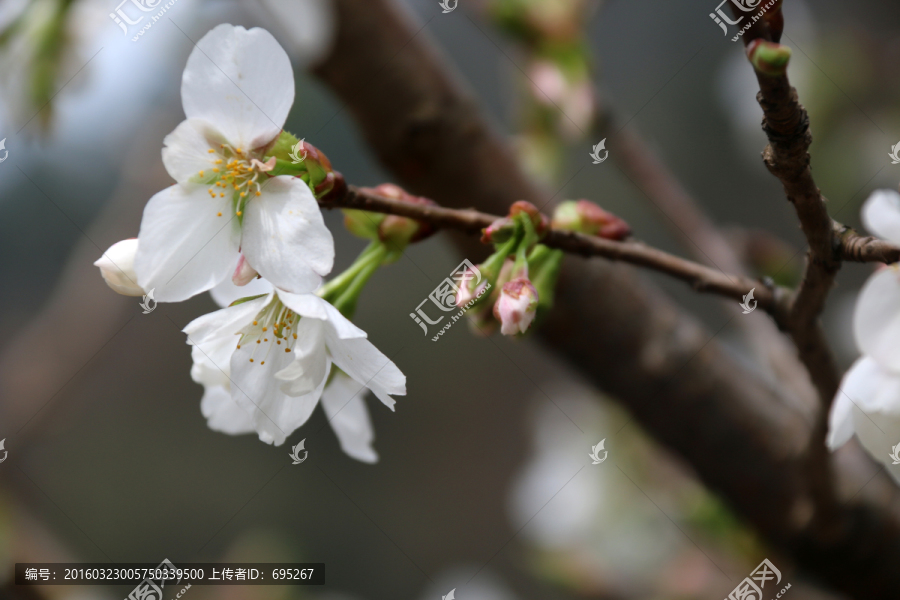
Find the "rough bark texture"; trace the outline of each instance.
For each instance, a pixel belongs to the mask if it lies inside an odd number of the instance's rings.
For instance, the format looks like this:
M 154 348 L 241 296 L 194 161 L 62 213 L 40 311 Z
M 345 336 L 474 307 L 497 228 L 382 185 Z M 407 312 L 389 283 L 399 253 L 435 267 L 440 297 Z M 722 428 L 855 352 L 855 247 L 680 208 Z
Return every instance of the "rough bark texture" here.
M 616 396 L 655 437 L 690 462 L 707 485 L 722 496 L 771 543 L 790 555 L 808 572 L 840 590 L 863 598 L 896 598 L 900 592 L 900 530 L 893 514 L 872 504 L 849 505 L 838 502 L 832 489 L 824 489 L 809 475 L 808 452 L 816 415 L 790 398 L 769 387 L 732 361 L 708 332 L 678 310 L 656 289 L 638 279 L 632 269 L 602 261 L 570 258 L 561 277 L 556 306 L 540 333 L 541 339 L 602 388 Z M 427 196 L 447 206 L 467 207 L 503 214 L 514 200 L 525 199 L 541 205 L 550 197 L 524 177 L 503 142 L 485 125 L 473 100 L 448 73 L 420 28 L 388 0 L 338 0 L 339 30 L 334 51 L 315 71 L 348 106 L 375 153 L 410 192 Z M 816 516 L 816 506 L 835 503 L 826 528 Z M 866 482 L 857 470 L 846 474 L 847 487 L 861 489 Z M 470 241 L 464 251 L 478 252 Z

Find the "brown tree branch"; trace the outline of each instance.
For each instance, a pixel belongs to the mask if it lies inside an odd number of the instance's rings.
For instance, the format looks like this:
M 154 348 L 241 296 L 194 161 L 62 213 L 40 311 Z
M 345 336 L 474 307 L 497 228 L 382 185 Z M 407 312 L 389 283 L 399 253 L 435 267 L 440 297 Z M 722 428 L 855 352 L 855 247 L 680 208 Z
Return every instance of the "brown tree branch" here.
M 840 256 L 842 260 L 856 262 L 879 262 L 889 264 L 900 262 L 900 247 L 875 237 L 861 235 L 848 226 L 833 221 L 834 232 L 838 239 Z
M 757 98 L 764 115 L 762 127 L 769 141 L 762 154 L 765 165 L 781 182 L 788 200 L 793 204 L 809 247 L 803 279 L 792 300 L 787 327 L 819 393 L 822 405 L 819 428 L 823 441 L 827 426 L 827 414 L 840 382 L 838 371 L 819 322 L 828 295 L 841 264 L 832 222 L 827 210 L 826 201 L 813 179 L 808 150 L 812 140 L 807 112 L 799 102 L 797 92 L 790 84 L 786 74 L 767 74 L 755 69 L 760 91 Z M 780 38 L 782 22 L 779 5 L 769 16 L 777 15 L 778 21 L 772 24 L 768 18 L 760 19 L 743 38 L 748 46 L 757 39 L 771 41 Z M 735 16 L 748 18 L 742 10 L 732 7 Z
M 721 295 L 740 302 L 749 291 L 755 288 L 754 296 L 759 306 L 778 319 L 786 315 L 788 297 L 782 290 L 767 287 L 763 282 L 742 276 L 728 274 L 676 256 L 637 241 L 615 241 L 568 231 L 550 229 L 541 242 L 549 247 L 587 257 L 596 256 L 640 266 L 669 275 L 687 283 L 696 291 Z M 477 233 L 502 217 L 485 213 L 472 209 L 450 209 L 440 206 L 408 203 L 384 197 L 353 186 L 347 186 L 343 194 L 319 202 L 325 208 L 350 208 L 409 217 L 442 228 L 458 230 L 470 234 Z
M 685 249 L 696 260 L 724 273 L 747 277 L 749 273 L 729 242 L 677 178 L 644 141 L 638 132 L 627 124 L 617 129 L 613 113 L 598 100 L 595 120 L 599 138 L 612 137 L 615 151 L 612 156 L 627 176 L 667 217 L 663 221 Z M 784 319 L 779 316 L 773 324 L 742 319 L 738 322 L 763 364 L 767 364 L 776 378 L 795 394 L 799 404 L 817 404 L 817 393 L 804 366 L 799 359 L 795 348 L 779 329 L 783 327 Z M 734 317 L 742 312 L 739 306 L 729 303 L 725 308 Z
M 632 269 L 604 261 L 583 262 L 574 256 L 564 264 L 554 308 L 538 333 L 546 346 L 564 357 L 590 381 L 619 399 L 651 434 L 690 463 L 707 486 L 721 495 L 770 542 L 824 582 L 852 594 L 868 598 L 896 598 L 900 590 L 900 525 L 896 515 L 867 499 L 866 479 L 859 469 L 840 468 L 841 484 L 855 490 L 856 503 L 841 502 L 833 489 L 821 486 L 810 472 L 807 449 L 815 442 L 810 426 L 811 412 L 793 406 L 779 391 L 733 360 L 711 335 L 651 285 L 637 279 Z M 406 189 L 454 207 L 475 206 L 494 213 L 504 213 L 512 202 L 523 199 L 542 206 L 550 196 L 523 176 L 508 148 L 483 121 L 477 105 L 438 56 L 422 27 L 390 0 L 337 0 L 338 30 L 333 52 L 314 71 L 348 107 L 375 154 Z M 828 514 L 828 527 L 816 522 L 816 506 L 832 501 L 838 509 Z M 471 240 L 458 239 L 462 251 L 473 258 L 484 250 Z

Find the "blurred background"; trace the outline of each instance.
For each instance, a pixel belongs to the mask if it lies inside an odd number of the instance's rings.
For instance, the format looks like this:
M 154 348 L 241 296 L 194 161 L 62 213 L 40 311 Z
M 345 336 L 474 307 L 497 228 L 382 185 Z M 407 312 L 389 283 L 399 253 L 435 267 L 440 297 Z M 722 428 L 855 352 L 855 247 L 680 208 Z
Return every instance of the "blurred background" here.
M 266 1 L 177 0 L 145 33 L 115 24 L 116 0 L 0 0 L 0 136 L 9 155 L 0 165 L 0 432 L 9 456 L 0 466 L 0 598 L 124 598 L 130 589 L 114 587 L 14 588 L 13 563 L 47 561 L 121 562 L 306 561 L 327 563 L 327 585 L 320 587 L 192 587 L 186 594 L 200 599 L 439 599 L 455 587 L 459 600 L 554 598 L 722 599 L 766 556 L 780 567 L 795 600 L 833 598 L 771 552 L 693 477 L 690 467 L 665 452 L 621 409 L 528 339 L 480 338 L 463 326 L 454 327 L 434 344 L 408 316 L 462 258 L 442 233 L 410 248 L 403 259 L 378 273 L 363 294 L 355 320 L 408 377 L 408 391 L 393 413 L 369 398 L 380 462 L 368 466 L 343 454 L 321 410 L 281 447 L 266 446 L 253 435 L 232 437 L 208 430 L 199 408 L 202 388 L 190 379 L 190 353 L 181 328 L 216 307 L 207 294 L 142 315 L 137 299 L 114 295 L 91 264 L 115 241 L 136 236 L 145 201 L 171 183 L 159 157 L 163 139 L 182 119 L 180 76 L 195 42 L 218 23 L 266 27 L 295 61 L 297 99 L 285 128 L 321 148 L 351 184 L 372 185 L 392 181 L 362 141 L 344 105 L 307 70 L 328 53 L 336 18 L 328 0 Z M 803 264 L 802 240 L 792 208 L 758 156 L 765 144 L 754 76 L 742 52 L 709 18 L 715 1 L 459 0 L 458 10 L 445 14 L 436 0 L 401 1 L 480 100 L 483 112 L 511 140 L 529 171 L 560 199 L 588 198 L 627 220 L 638 238 L 676 254 L 689 255 L 667 216 L 615 164 L 616 146 L 607 144 L 612 160 L 588 169 L 594 101 L 639 132 L 759 274 L 791 285 Z M 856 2 L 787 0 L 785 40 L 794 50 L 789 74 L 811 116 L 813 169 L 835 219 L 859 228 L 858 207 L 873 189 L 898 186 L 898 170 L 886 155 L 900 138 L 900 5 L 880 0 Z M 647 274 L 708 325 L 737 357 L 753 361 L 745 341 L 717 300 L 663 277 Z M 824 319 L 843 367 L 856 357 L 849 324 L 854 298 L 870 267 L 844 268 Z M 365 244 L 344 231 L 339 211 L 325 213 L 337 247 L 336 273 L 348 266 Z M 287 452 L 303 438 L 310 460 L 292 467 Z M 603 439 L 610 459 L 594 466 L 587 454 Z M 762 310 L 745 318 L 766 320 Z

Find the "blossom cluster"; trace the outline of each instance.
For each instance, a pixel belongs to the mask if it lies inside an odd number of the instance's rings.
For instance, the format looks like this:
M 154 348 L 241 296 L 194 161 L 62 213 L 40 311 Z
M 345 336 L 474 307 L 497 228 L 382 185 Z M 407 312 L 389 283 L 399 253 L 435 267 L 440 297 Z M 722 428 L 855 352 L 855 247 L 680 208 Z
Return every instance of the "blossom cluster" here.
M 552 307 L 554 292 L 564 253 L 539 243 L 551 227 L 558 231 L 570 231 L 608 239 L 623 240 L 632 234 L 630 228 L 624 220 L 585 200 L 562 202 L 555 210 L 552 221 L 548 219 L 533 205 L 526 201 L 514 202 L 507 217 L 499 219 L 483 230 L 482 241 L 494 245 L 495 252 L 477 268 L 482 276 L 478 285 L 473 288 L 474 277 L 462 277 L 463 285 L 456 299 L 457 307 L 466 308 L 475 330 L 486 335 L 499 327 L 503 335 L 513 336 L 526 332 L 538 316 Z M 492 294 L 484 293 L 493 286 Z
M 192 378 L 205 387 L 200 407 L 211 429 L 229 434 L 256 433 L 262 441 L 279 445 L 308 419 L 320 401 L 345 452 L 360 461 L 376 462 L 371 424 L 361 391 L 367 389 L 393 411 L 394 396 L 407 393 L 404 373 L 367 339 L 367 334 L 349 321 L 363 284 L 377 267 L 394 258 L 393 249 L 381 240 L 366 250 L 348 271 L 324 283 L 333 268 L 335 250 L 332 236 L 325 224 L 317 200 L 333 190 L 337 177 L 324 153 L 282 130 L 294 100 L 294 76 L 288 56 L 268 31 L 222 24 L 205 35 L 192 51 L 183 74 L 181 92 L 186 119 L 165 138 L 161 160 L 176 183 L 153 196 L 146 205 L 137 238 L 116 243 L 95 263 L 112 289 L 127 296 L 151 293 L 158 302 L 179 302 L 209 290 L 222 309 L 194 320 L 184 329 L 193 359 Z M 299 164 L 289 158 L 300 149 L 307 158 Z

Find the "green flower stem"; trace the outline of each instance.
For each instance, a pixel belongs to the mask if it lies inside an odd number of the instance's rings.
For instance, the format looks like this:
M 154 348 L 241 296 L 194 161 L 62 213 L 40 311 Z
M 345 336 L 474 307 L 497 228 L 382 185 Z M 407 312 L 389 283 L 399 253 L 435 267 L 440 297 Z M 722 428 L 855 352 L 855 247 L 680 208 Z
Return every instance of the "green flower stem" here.
M 530 247 L 534 245 L 539 239 L 533 223 L 528 215 L 519 215 L 517 220 L 523 227 L 523 234 L 516 250 L 516 258 L 512 272 L 515 274 L 524 274 L 527 278 L 528 270 L 528 262 L 527 253 Z
M 563 250 L 551 249 L 539 243 L 532 253 L 532 282 L 538 294 L 540 308 L 549 309 L 553 304 L 556 285 L 564 255 Z
M 371 260 L 377 255 L 382 254 L 385 250 L 383 244 L 377 241 L 372 241 L 360 254 L 351 266 L 341 274 L 329 281 L 319 290 L 318 295 L 324 299 L 330 301 L 339 297 L 353 282 L 359 273 L 365 269 Z M 379 261 L 383 256 L 378 258 Z
M 480 269 L 486 276 L 489 281 L 495 283 L 498 276 L 507 257 L 516 250 L 522 237 L 522 230 L 517 227 L 516 232 L 509 240 L 501 245 L 482 265 Z
M 371 277 L 381 266 L 385 260 L 391 253 L 385 245 L 377 243 L 376 249 L 368 255 L 367 259 L 363 261 L 363 267 L 357 271 L 355 276 L 332 304 L 349 320 L 353 317 L 358 299 L 365 285 Z

